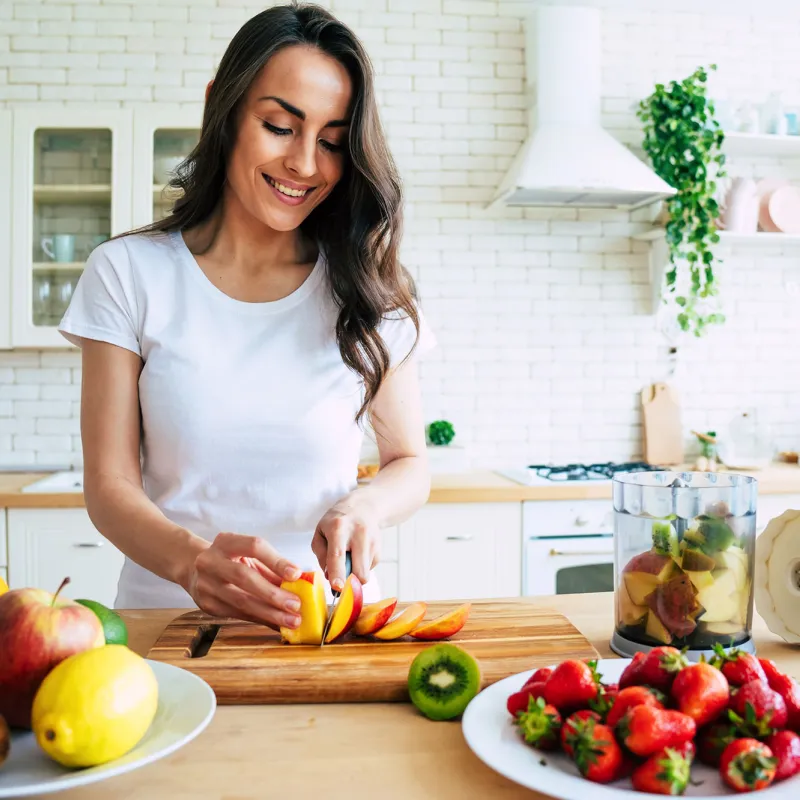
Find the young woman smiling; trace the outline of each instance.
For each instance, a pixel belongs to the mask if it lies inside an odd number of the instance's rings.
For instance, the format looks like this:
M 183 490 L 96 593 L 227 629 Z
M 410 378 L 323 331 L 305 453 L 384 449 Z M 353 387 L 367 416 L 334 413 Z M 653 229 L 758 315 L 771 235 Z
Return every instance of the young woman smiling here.
M 408 517 L 428 499 L 429 483 L 416 358 L 435 341 L 417 306 L 413 284 L 398 260 L 402 201 L 399 180 L 380 125 L 368 56 L 352 31 L 317 6 L 293 4 L 269 9 L 249 20 L 232 40 L 208 89 L 199 143 L 181 166 L 172 184 L 184 192 L 168 218 L 106 242 L 92 252 L 60 330 L 83 351 L 81 420 L 87 510 L 95 526 L 125 554 L 116 607 L 198 607 L 212 614 L 292 627 L 299 625 L 296 598 L 278 585 L 320 565 L 336 590 L 343 585 L 347 550 L 367 600 L 378 599 L 379 589 L 371 572 L 380 557 L 380 530 Z M 369 485 L 359 487 L 355 477 L 366 417 L 376 433 L 382 469 Z

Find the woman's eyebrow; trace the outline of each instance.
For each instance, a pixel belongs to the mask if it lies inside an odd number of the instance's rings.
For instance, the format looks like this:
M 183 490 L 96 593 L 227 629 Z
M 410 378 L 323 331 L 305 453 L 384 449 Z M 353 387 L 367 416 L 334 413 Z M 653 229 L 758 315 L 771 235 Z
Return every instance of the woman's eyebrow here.
M 289 113 L 304 121 L 307 118 L 305 112 L 282 99 L 276 96 L 267 96 L 258 98 L 258 102 L 270 100 L 276 102 Z M 341 120 L 331 120 L 323 127 L 343 127 L 349 125 L 349 120 L 339 119 Z

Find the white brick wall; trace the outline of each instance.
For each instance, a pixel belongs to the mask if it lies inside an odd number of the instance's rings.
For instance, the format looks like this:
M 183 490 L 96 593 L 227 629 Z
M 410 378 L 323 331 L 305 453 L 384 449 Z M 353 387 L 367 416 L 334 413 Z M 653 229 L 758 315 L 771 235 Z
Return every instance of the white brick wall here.
M 476 0 L 328 0 L 327 4 L 362 35 L 376 66 L 382 111 L 405 183 L 408 216 L 403 258 L 418 279 L 426 312 L 441 344 L 422 368 L 426 418 L 451 418 L 474 466 L 497 466 L 522 461 L 627 459 L 640 453 L 639 389 L 667 372 L 667 342 L 658 332 L 651 311 L 646 245 L 629 237 L 643 227 L 623 212 L 546 209 L 507 210 L 490 214 L 483 209 L 526 133 L 521 2 Z M 124 0 L 61 0 L 43 3 L 3 0 L 0 4 L 0 106 L 21 107 L 42 101 L 81 104 L 94 101 L 110 108 L 134 102 L 196 102 L 231 34 L 265 4 L 239 0 L 168 0 L 147 4 Z M 743 1 L 695 14 L 696 4 L 597 0 L 604 10 L 603 123 L 624 143 L 641 143 L 633 106 L 656 82 L 683 77 L 700 64 L 718 63 L 714 89 L 721 97 L 762 102 L 771 89 L 783 89 L 786 101 L 800 105 L 800 11 L 747 16 Z M 783 448 L 800 447 L 800 349 L 793 345 L 800 330 L 800 251 L 761 250 L 727 254 L 722 274 L 729 322 L 704 341 L 682 347 L 676 381 L 684 400 L 686 428 L 719 429 L 737 409 L 754 404 L 765 412 Z M 70 464 L 80 459 L 79 425 L 80 361 L 75 352 L 0 353 L 0 464 Z M 800 174 L 800 160 L 795 164 L 730 162 L 732 174 Z

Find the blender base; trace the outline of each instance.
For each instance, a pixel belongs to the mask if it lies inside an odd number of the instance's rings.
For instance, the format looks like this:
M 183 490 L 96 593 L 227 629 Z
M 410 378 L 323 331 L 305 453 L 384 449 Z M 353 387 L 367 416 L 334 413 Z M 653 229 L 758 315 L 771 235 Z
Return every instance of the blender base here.
M 648 653 L 656 646 L 640 644 L 624 637 L 615 631 L 610 641 L 610 648 L 618 655 L 624 658 L 632 658 L 636 652 Z M 686 649 L 685 656 L 691 662 L 698 662 L 703 655 L 708 662 L 715 654 L 712 649 L 705 648 L 703 649 Z M 755 655 L 756 649 L 752 637 L 743 642 L 732 647 L 722 647 L 726 653 L 735 649 Z

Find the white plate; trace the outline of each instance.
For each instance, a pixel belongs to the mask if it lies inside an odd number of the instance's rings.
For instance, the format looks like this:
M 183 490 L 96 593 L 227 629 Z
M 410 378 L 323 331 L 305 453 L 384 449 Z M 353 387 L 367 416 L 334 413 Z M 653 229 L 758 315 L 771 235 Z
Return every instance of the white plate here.
M 633 790 L 629 778 L 607 785 L 592 783 L 581 777 L 573 762 L 562 752 L 541 752 L 529 746 L 518 736 L 506 707 L 507 697 L 520 688 L 534 670 L 530 670 L 494 683 L 478 694 L 464 712 L 462 723 L 463 732 L 468 745 L 478 758 L 495 771 L 518 784 L 562 800 L 617 800 L 624 796 L 642 798 L 642 794 Z M 702 781 L 702 785 L 689 785 L 685 793 L 686 797 L 729 798 L 738 796 L 723 784 L 717 770 L 695 761 L 692 767 L 692 782 Z M 755 793 L 754 797 L 770 800 L 795 800 L 800 794 L 800 775 Z M 630 659 L 605 659 L 598 661 L 598 671 L 606 682 L 616 683 Z
M 9 758 L 0 770 L 0 798 L 21 797 L 58 791 L 98 782 L 132 771 L 164 757 L 188 743 L 206 728 L 215 713 L 216 697 L 209 685 L 194 674 L 180 668 L 147 659 L 158 681 L 159 693 L 157 712 L 148 731 L 136 747 L 123 756 L 100 766 L 76 770 L 64 768 L 45 755 L 36 742 L 32 732 L 13 732 Z

